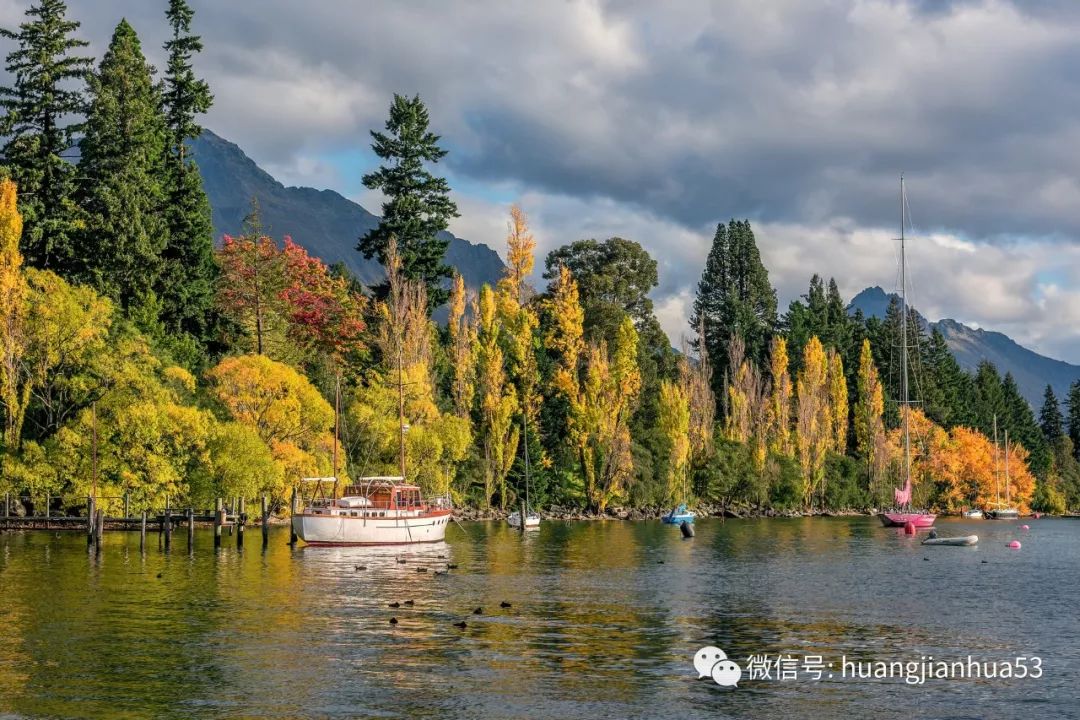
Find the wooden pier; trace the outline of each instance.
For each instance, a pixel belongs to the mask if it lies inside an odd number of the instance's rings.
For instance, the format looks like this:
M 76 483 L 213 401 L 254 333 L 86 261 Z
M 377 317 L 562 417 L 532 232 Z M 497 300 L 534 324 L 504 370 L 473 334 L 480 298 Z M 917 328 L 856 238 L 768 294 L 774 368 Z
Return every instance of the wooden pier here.
M 165 506 L 160 512 L 144 511 L 139 515 L 131 515 L 129 497 L 123 496 L 123 514 L 119 516 L 107 516 L 93 497 L 86 498 L 86 513 L 77 515 L 58 515 L 50 512 L 52 501 L 57 498 L 47 495 L 41 508 L 28 497 L 13 498 L 10 494 L 5 494 L 0 512 L 0 532 L 27 530 L 82 531 L 86 533 L 88 547 L 100 550 L 103 534 L 107 531 L 131 531 L 140 533 L 140 548 L 145 551 L 147 530 L 156 531 L 159 536 L 159 546 L 168 551 L 172 550 L 173 532 L 182 528 L 186 535 L 186 550 L 193 551 L 195 544 L 195 525 L 211 525 L 214 530 L 213 548 L 221 547 L 224 531 L 235 538 L 237 547 L 242 548 L 244 544 L 244 531 L 249 522 L 244 498 L 233 498 L 227 505 L 223 498 L 217 498 L 214 509 L 175 508 L 167 497 Z M 269 497 L 263 495 L 260 506 L 261 512 L 257 522 L 261 527 L 262 548 L 268 545 L 271 520 Z M 18 515 L 14 508 L 22 506 L 21 500 L 28 500 L 39 514 Z M 115 500 L 122 498 L 97 498 Z

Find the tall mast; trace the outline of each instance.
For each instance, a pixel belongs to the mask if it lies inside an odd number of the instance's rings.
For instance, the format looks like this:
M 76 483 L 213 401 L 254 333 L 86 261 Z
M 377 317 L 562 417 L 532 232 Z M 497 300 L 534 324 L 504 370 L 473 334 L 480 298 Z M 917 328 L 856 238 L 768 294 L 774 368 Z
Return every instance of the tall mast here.
M 1000 480 L 999 457 L 999 452 L 996 413 L 993 418 L 994 462 L 995 496 L 995 506 L 1000 506 Z
M 906 265 L 905 242 L 906 204 L 903 174 L 900 179 L 901 229 L 900 239 L 901 247 L 901 336 L 902 353 L 901 358 L 902 412 L 902 418 L 904 441 L 904 461 L 905 487 L 910 489 L 910 433 L 909 426 L 908 351 L 907 330 L 908 318 L 906 296 Z
M 334 434 L 332 464 L 334 481 L 333 492 L 336 498 L 338 482 L 338 454 L 340 427 L 340 382 L 341 376 L 340 369 L 338 369 L 335 376 Z
M 1009 506 L 1009 498 L 1010 494 L 1009 489 L 1010 482 L 1009 475 L 1009 453 L 1008 430 L 1006 429 L 1004 434 L 1005 444 L 1005 489 L 1006 505 Z
M 399 335 L 397 359 L 398 381 L 399 419 L 399 452 L 400 474 L 404 481 L 406 470 L 405 437 L 405 418 L 404 411 L 403 382 L 403 374 L 401 340 Z
M 525 490 L 526 512 L 530 511 L 529 498 L 530 470 L 528 440 L 528 429 L 527 420 L 528 408 L 526 404 L 523 414 L 524 453 L 525 473 Z M 525 518 L 523 516 L 522 521 L 524 527 Z

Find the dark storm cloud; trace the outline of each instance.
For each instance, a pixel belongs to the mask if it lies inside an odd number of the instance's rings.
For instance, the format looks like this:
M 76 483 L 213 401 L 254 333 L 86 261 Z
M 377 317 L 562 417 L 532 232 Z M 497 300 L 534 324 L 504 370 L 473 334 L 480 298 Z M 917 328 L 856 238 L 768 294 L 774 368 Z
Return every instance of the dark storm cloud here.
M 1064 352 L 1080 351 L 1080 336 L 1057 339 L 1050 322 L 1071 301 L 1070 290 L 1040 280 L 1080 232 L 1080 42 L 1080 5 L 1065 0 L 956 2 L 859 0 L 612 1 L 488 2 L 347 2 L 340 0 L 191 0 L 206 47 L 197 64 L 217 96 L 206 125 L 237 143 L 284 181 L 338 187 L 342 177 L 327 159 L 368 146 L 368 130 L 382 125 L 392 92 L 421 93 L 451 153 L 445 163 L 460 184 L 525 198 L 548 246 L 585 236 L 624 235 L 639 240 L 661 260 L 662 284 L 657 299 L 676 327 L 716 221 L 734 216 L 754 218 L 783 300 L 796 296 L 813 270 L 846 278 L 848 292 L 890 278 L 889 229 L 897 225 L 897 175 L 907 173 L 917 228 L 941 236 L 923 251 L 938 264 L 965 262 L 970 269 L 928 284 L 926 304 L 946 314 L 998 327 Z M 121 15 L 132 21 L 154 63 L 163 66 L 164 0 L 68 0 L 98 53 Z M 498 247 L 505 208 L 486 197 L 461 197 L 471 208 L 453 229 Z M 992 306 L 969 299 L 990 283 L 1008 295 Z M 0 18 L 11 24 L 29 0 L 0 0 Z

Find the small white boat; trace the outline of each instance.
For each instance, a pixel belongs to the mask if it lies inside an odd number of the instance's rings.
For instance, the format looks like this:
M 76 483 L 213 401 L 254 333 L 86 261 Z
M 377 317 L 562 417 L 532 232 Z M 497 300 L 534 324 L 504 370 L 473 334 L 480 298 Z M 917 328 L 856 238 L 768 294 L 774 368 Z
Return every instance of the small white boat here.
M 921 544 L 926 545 L 959 546 L 972 546 L 978 543 L 978 535 L 968 535 L 970 536 L 946 537 L 929 537 L 923 540 Z
M 534 512 L 528 512 L 525 517 L 525 529 L 538 529 L 540 525 L 541 521 L 540 515 Z M 521 528 L 521 513 L 518 511 L 513 511 L 507 518 L 507 522 L 512 527 Z
M 984 511 L 977 509 L 970 509 L 962 512 L 962 517 L 969 519 L 980 519 L 984 517 Z

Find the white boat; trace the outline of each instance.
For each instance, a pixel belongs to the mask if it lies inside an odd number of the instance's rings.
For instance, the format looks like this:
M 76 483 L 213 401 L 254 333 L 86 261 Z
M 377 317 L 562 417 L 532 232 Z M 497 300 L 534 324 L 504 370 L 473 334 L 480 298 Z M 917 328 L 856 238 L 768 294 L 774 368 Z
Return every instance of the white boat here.
M 512 527 L 524 530 L 539 529 L 541 521 L 540 515 L 531 509 L 529 500 L 530 482 L 530 466 L 528 448 L 528 433 L 527 414 L 523 414 L 523 436 L 525 479 L 525 496 L 521 511 L 514 511 L 507 518 L 507 523 Z M 524 527 L 522 523 L 522 512 L 524 512 Z
M 541 520 L 540 515 L 534 512 L 527 512 L 525 519 L 525 529 L 530 529 L 539 528 Z M 507 522 L 512 527 L 521 528 L 521 513 L 518 511 L 513 511 L 507 518 Z
M 970 509 L 962 512 L 962 517 L 969 519 L 979 519 L 984 517 L 984 511 L 977 509 Z
M 446 528 L 452 518 L 452 508 L 448 498 L 423 499 L 419 486 L 406 483 L 400 475 L 360 478 L 359 484 L 345 487 L 343 497 L 319 497 L 321 483 L 333 482 L 335 478 L 310 478 L 304 480 L 316 483 L 311 498 L 292 518 L 293 532 L 308 545 L 323 546 L 380 545 L 437 542 L 444 540 Z
M 971 546 L 978 543 L 978 535 L 968 535 L 970 536 L 946 537 L 929 537 L 923 540 L 921 544 L 926 545 L 957 546 Z
M 1012 506 L 1010 502 L 1009 448 L 1008 432 L 1006 429 L 1004 434 L 1005 450 L 1004 454 L 1005 484 L 1005 501 L 1001 502 L 999 491 L 996 490 L 996 497 L 994 506 L 986 511 L 986 517 L 990 519 L 1007 520 L 1018 519 L 1020 514 L 1018 509 Z M 995 449 L 995 465 L 997 464 L 996 456 L 997 450 L 996 415 L 994 419 Z M 995 478 L 997 483 L 997 470 L 995 466 Z

